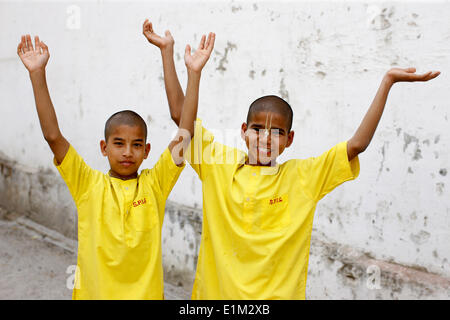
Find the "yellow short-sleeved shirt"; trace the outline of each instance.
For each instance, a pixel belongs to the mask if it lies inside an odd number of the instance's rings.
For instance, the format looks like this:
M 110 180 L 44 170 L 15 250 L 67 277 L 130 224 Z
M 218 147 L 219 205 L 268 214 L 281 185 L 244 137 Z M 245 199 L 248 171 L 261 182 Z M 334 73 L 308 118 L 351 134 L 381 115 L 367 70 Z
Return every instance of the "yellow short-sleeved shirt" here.
M 202 181 L 203 203 L 203 218 L 202 235 L 192 299 L 305 299 L 305 293 L 310 243 L 314 212 L 319 200 L 343 182 L 354 179 L 359 175 L 359 160 L 357 156 L 349 162 L 347 155 L 347 142 L 341 142 L 320 156 L 303 159 L 290 160 L 275 167 L 269 167 L 245 165 L 247 155 L 242 151 L 215 142 L 212 134 L 201 126 L 201 121 L 197 121 L 195 133 L 188 160 Z
M 166 200 L 185 165 L 178 167 L 173 161 L 169 149 L 165 150 L 158 161 L 152 169 L 143 169 L 138 178 L 125 181 L 115 178 L 89 167 L 78 154 L 71 145 L 61 164 L 54 163 L 68 187 L 77 207 L 78 213 L 78 246 L 77 271 L 75 275 L 75 286 L 73 292 L 73 299 L 163 299 L 163 276 L 161 250 L 161 232 Z

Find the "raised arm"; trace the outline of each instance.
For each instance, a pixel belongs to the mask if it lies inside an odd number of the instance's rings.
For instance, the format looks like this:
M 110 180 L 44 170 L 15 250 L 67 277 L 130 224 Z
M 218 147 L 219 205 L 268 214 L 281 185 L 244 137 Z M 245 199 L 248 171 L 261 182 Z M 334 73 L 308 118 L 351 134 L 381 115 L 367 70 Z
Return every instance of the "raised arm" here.
M 170 143 L 169 148 L 172 154 L 173 159 L 178 165 L 182 163 L 184 159 L 184 154 L 194 134 L 194 122 L 197 116 L 199 93 L 199 88 L 202 69 L 208 60 L 214 47 L 215 37 L 215 33 L 209 33 L 207 40 L 205 35 L 202 36 L 199 46 L 194 54 L 191 54 L 191 47 L 187 44 L 185 51 L 185 55 L 184 57 L 188 75 L 188 80 L 186 92 L 186 96 L 183 103 L 181 116 L 178 133 L 174 140 Z
M 174 50 L 174 40 L 169 30 L 165 30 L 165 37 L 161 37 L 154 32 L 152 24 L 147 18 L 143 25 L 143 33 L 144 35 L 150 43 L 156 46 L 160 49 L 163 63 L 164 80 L 165 88 L 172 120 L 179 126 L 184 98 L 184 94 L 178 79 L 173 58 Z
M 391 68 L 385 75 L 382 80 L 381 84 L 371 105 L 355 134 L 347 143 L 347 152 L 349 161 L 367 148 L 371 141 L 383 112 L 389 92 L 394 83 L 401 82 L 428 81 L 438 76 L 441 72 L 437 71 L 430 71 L 422 75 L 415 74 L 416 70 L 415 68 L 400 69 L 401 68 Z
M 22 37 L 17 49 L 17 52 L 21 60 L 29 72 L 34 94 L 36 107 L 41 127 L 44 137 L 51 149 L 58 164 L 61 163 L 69 148 L 69 143 L 62 135 L 59 129 L 56 115 L 49 93 L 46 80 L 45 68 L 49 58 L 49 51 L 47 45 L 40 41 L 38 36 L 35 36 L 35 47 L 33 47 L 30 35 L 22 36 Z

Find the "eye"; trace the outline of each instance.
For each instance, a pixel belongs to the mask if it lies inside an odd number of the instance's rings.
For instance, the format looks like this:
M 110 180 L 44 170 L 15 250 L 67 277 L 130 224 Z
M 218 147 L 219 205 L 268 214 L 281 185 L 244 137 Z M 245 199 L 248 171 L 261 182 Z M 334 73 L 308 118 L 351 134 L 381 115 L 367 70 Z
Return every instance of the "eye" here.
M 122 145 L 124 144 L 121 142 L 116 142 L 113 144 L 121 146 Z
M 136 147 L 140 147 L 143 145 L 141 144 L 137 143 L 133 145 Z
M 275 129 L 277 130 L 272 130 L 272 135 L 275 136 L 284 136 L 285 134 L 285 132 L 281 130 Z

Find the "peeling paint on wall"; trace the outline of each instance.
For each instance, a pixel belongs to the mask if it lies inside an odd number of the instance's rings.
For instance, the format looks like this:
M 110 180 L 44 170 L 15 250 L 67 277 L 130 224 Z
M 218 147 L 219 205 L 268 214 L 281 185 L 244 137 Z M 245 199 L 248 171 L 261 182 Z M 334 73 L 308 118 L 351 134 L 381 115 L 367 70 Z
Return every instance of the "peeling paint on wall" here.
M 223 56 L 222 57 L 219 61 L 219 66 L 215 69 L 218 70 L 223 74 L 226 70 L 227 70 L 225 66 L 228 62 L 227 58 L 230 51 L 237 49 L 237 45 L 230 42 L 227 42 L 227 45 L 224 50 L 224 52 L 223 54 L 219 53 L 221 52 L 215 51 L 216 54 Z
M 378 4 L 330 2 L 293 3 L 206 3 L 200 6 L 179 2 L 177 10 L 162 2 L 158 5 L 141 3 L 137 6 L 117 6 L 101 13 L 90 27 L 74 31 L 55 31 L 46 36 L 54 51 L 48 78 L 61 129 L 74 145 L 86 147 L 81 153 L 96 168 L 102 168 L 104 158 L 98 159 L 98 142 L 92 150 L 85 146 L 103 129 L 98 119 L 106 119 L 111 105 L 122 103 L 135 106 L 150 125 L 153 155 L 167 148 L 167 138 L 176 127 L 169 116 L 164 89 L 161 58 L 157 50 L 144 51 L 148 44 L 133 24 L 123 21 L 110 25 L 117 13 L 137 22 L 145 10 L 157 11 L 157 29 L 169 28 L 176 39 L 175 60 L 181 83 L 185 89 L 184 44 L 197 42 L 199 33 L 210 31 L 202 27 L 213 25 L 217 36 L 216 48 L 205 69 L 200 95 L 199 115 L 208 129 L 232 129 L 238 131 L 252 97 L 274 91 L 295 107 L 293 127 L 296 133 L 294 143 L 283 155 L 288 159 L 308 157 L 321 152 L 354 133 L 368 108 L 385 71 L 392 66 L 448 69 L 450 4 L 438 3 Z M 427 84 L 396 84 L 390 94 L 385 112 L 368 149 L 360 156 L 361 172 L 358 178 L 339 187 L 319 203 L 314 221 L 307 298 L 372 298 L 380 299 L 449 297 L 448 290 L 433 283 L 438 277 L 443 284 L 450 276 L 449 224 L 450 218 L 448 159 L 450 151 L 446 102 L 447 93 L 443 76 Z M 67 188 L 51 166 L 50 151 L 42 142 L 40 127 L 34 109 L 33 95 L 26 72 L 16 73 L 18 60 L 0 48 L 2 67 L 0 93 L 12 111 L 1 115 L 0 124 L 5 130 L 0 149 L 0 205 L 16 210 L 37 222 L 71 237 L 76 237 L 76 210 Z M 163 234 L 165 275 L 176 279 L 184 286 L 192 281 L 201 230 L 202 193 L 200 180 L 191 168 L 185 168 L 167 203 Z M 24 14 L 20 6 L 13 3 L 4 6 L 3 48 L 17 47 L 16 41 L 7 31 L 21 26 L 12 18 Z M 36 7 L 47 8 L 48 19 L 30 16 L 30 23 L 38 22 L 44 29 L 55 23 L 64 24 L 60 4 L 33 3 L 29 5 L 30 13 Z M 366 284 L 377 285 L 368 269 L 367 261 L 381 266 L 380 290 L 370 290 Z M 117 42 L 104 36 L 103 25 L 125 42 L 117 54 Z M 364 252 L 362 257 L 339 253 L 346 245 Z M 61 32 L 71 32 L 75 37 L 68 43 L 60 43 Z M 101 50 L 80 51 L 76 48 L 99 43 Z M 409 278 L 402 268 L 415 273 L 419 280 Z M 147 168 L 158 159 L 152 156 L 145 163 Z M 63 58 L 72 56 L 76 58 L 68 66 Z M 113 68 L 122 57 L 122 68 Z M 100 4 L 85 4 L 94 9 Z M 184 21 L 172 25 L 169 21 Z M 9 81 L 13 72 L 15 81 Z

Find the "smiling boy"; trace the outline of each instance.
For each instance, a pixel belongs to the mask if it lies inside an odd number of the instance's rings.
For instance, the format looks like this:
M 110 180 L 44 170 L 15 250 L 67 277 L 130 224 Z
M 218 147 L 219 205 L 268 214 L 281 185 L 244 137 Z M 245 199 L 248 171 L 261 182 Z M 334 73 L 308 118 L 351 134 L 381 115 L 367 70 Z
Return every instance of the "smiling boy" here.
M 136 113 L 130 110 L 121 111 L 114 114 L 105 122 L 105 139 L 100 142 L 101 153 L 108 158 L 110 166 L 108 174 L 90 168 L 60 132 L 56 116 L 46 83 L 45 69 L 49 56 L 48 48 L 36 35 L 34 48 L 29 34 L 23 37 L 16 50 L 29 73 L 34 93 L 37 111 L 43 134 L 54 155 L 54 163 L 68 187 L 77 207 L 78 215 L 78 245 L 77 268 L 73 293 L 73 299 L 163 299 L 163 274 L 161 252 L 161 231 L 164 215 L 165 203 L 168 196 L 184 167 L 184 157 L 183 150 L 187 147 L 194 132 L 194 121 L 197 111 L 199 86 L 201 70 L 209 58 L 215 39 L 210 35 L 207 42 L 203 35 L 198 50 L 192 55 L 188 49 L 185 54 L 185 62 L 188 72 L 188 85 L 177 136 L 170 143 L 153 168 L 137 172 L 144 159 L 148 157 L 151 143 L 147 143 L 147 127 L 144 120 Z
M 402 81 L 428 81 L 438 76 L 440 72 L 429 72 L 421 75 L 415 74 L 415 68 L 402 69 L 393 67 L 384 75 L 379 89 L 370 107 L 356 132 L 350 139 L 339 143 L 319 156 L 305 159 L 293 159 L 281 164 L 276 163 L 276 159 L 293 141 L 294 133 L 291 129 L 292 123 L 292 110 L 287 102 L 277 96 L 266 96 L 255 100 L 250 106 L 246 122 L 242 124 L 241 133 L 248 149 L 248 154 L 240 150 L 222 145 L 214 140 L 214 136 L 197 121 L 192 154 L 188 160 L 202 181 L 203 203 L 203 216 L 202 235 L 195 280 L 192 295 L 192 299 L 305 299 L 305 293 L 311 234 L 314 214 L 318 201 L 343 182 L 355 179 L 359 174 L 359 162 L 358 155 L 368 147 L 382 114 L 388 94 L 394 83 Z M 165 84 L 172 119 L 177 123 L 182 111 L 183 93 L 177 79 L 173 58 L 173 38 L 167 30 L 164 37 L 157 35 L 149 22 L 147 37 L 149 41 L 160 48 L 163 61 Z

